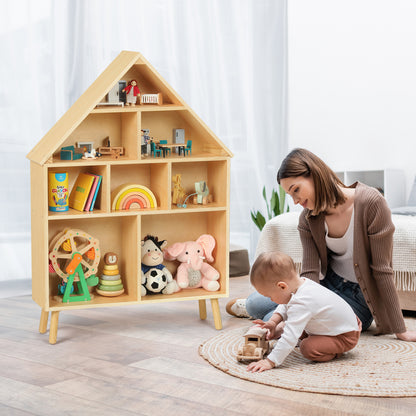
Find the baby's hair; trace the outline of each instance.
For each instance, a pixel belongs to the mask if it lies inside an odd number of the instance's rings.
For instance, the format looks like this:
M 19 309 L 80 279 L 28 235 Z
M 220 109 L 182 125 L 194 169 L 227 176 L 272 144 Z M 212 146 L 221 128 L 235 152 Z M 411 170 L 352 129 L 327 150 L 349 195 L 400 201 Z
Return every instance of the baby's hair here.
M 285 281 L 289 280 L 296 275 L 296 268 L 292 258 L 284 253 L 277 251 L 272 252 L 261 253 L 255 261 L 251 269 L 250 276 L 250 282 L 255 288 L 258 283 L 274 283 L 280 281 Z

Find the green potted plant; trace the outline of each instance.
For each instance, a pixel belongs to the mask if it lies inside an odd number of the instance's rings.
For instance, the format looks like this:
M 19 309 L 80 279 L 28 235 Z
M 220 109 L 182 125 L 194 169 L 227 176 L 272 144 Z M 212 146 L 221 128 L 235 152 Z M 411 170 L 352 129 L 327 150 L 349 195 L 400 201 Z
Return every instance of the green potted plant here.
M 273 188 L 270 200 L 269 202 L 267 198 L 265 186 L 264 185 L 262 194 L 266 204 L 268 220 L 269 220 L 276 216 L 289 211 L 289 207 L 288 205 L 285 211 L 286 194 L 282 187 L 279 184 L 278 188 L 278 192 Z M 261 231 L 266 223 L 266 219 L 264 215 L 259 211 L 251 211 L 251 217 L 253 221 L 260 231 Z

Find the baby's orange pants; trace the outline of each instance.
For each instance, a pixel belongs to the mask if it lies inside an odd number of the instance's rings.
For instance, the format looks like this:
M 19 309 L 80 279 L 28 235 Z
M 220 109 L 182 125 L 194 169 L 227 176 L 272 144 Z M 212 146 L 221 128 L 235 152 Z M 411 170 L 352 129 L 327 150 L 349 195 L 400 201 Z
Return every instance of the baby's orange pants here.
M 304 357 L 313 361 L 323 362 L 331 360 L 345 352 L 354 348 L 357 344 L 360 336 L 362 326 L 358 316 L 357 318 L 359 329 L 356 331 L 352 331 L 335 336 L 313 335 L 306 335 L 299 344 L 300 351 Z

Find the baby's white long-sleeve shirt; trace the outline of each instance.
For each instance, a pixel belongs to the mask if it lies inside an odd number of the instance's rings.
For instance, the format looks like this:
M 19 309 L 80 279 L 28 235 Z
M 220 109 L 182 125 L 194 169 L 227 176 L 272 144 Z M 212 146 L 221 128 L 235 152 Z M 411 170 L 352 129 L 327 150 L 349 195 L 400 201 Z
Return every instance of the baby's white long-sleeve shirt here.
M 292 296 L 288 304 L 279 304 L 274 313 L 280 314 L 285 322 L 284 330 L 282 335 L 271 352 L 268 357 L 277 366 L 283 363 L 284 360 L 295 347 L 304 330 L 310 335 L 321 335 L 334 336 L 349 332 L 358 330 L 358 323 L 355 313 L 347 302 L 335 293 L 323 286 L 309 279 L 305 278 L 304 282 Z

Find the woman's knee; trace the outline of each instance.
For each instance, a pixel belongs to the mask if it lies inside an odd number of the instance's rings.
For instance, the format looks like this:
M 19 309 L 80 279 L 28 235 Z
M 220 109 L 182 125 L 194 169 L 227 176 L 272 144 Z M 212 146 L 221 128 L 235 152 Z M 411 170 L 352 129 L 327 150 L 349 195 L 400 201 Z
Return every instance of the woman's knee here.
M 246 300 L 246 308 L 247 312 L 252 318 L 256 319 L 260 319 L 264 320 L 267 315 L 270 315 L 270 313 L 273 313 L 277 305 L 268 298 L 261 295 L 257 292 L 253 292 L 255 293 L 250 294 Z
M 373 321 L 373 317 L 372 316 L 370 317 L 366 318 L 368 319 L 363 319 L 362 322 L 362 331 L 364 331 L 368 330 L 371 325 Z

